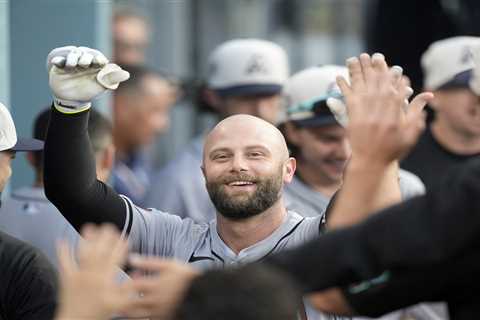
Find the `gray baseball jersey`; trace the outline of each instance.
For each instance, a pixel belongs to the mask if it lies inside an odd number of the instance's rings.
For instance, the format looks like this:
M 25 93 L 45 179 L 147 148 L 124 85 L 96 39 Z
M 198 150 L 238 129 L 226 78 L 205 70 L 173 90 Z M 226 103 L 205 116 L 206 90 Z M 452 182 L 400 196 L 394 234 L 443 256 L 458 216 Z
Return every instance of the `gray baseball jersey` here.
M 68 222 L 52 203 L 46 198 L 43 188 L 25 187 L 14 191 L 9 198 L 2 202 L 0 210 L 0 230 L 5 232 L 34 246 L 41 250 L 47 257 L 53 265 L 57 267 L 58 263 L 56 251 L 56 244 L 57 240 L 63 239 L 68 241 L 72 247 L 76 247 L 80 238 L 79 234 Z
M 311 188 L 301 180 L 295 176 L 291 182 L 284 187 L 284 197 L 287 208 L 297 212 L 303 216 L 308 217 L 314 217 L 319 215 L 323 215 L 328 205 L 330 198 L 323 194 Z M 425 193 L 425 187 L 421 180 L 417 176 L 412 173 L 402 169 L 399 169 L 399 182 L 402 199 L 406 200 L 415 196 L 420 195 Z

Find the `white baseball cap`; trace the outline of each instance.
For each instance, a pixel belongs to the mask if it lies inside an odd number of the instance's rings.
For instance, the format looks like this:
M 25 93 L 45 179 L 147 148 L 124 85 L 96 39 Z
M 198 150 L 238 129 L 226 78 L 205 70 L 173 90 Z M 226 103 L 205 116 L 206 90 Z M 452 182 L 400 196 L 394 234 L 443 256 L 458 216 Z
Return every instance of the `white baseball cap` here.
M 336 76 L 342 76 L 348 80 L 348 70 L 345 66 L 331 65 L 322 66 L 310 67 L 299 72 L 290 77 L 284 87 L 284 95 L 287 111 L 287 119 L 302 127 L 310 127 L 337 124 L 339 124 L 326 104 L 326 100 L 331 97 L 342 99 L 341 91 L 336 83 Z
M 460 36 L 437 41 L 430 45 L 421 58 L 421 63 L 424 74 L 424 87 L 428 90 L 434 90 L 452 88 L 469 88 L 469 83 L 474 65 L 472 57 L 472 48 L 480 44 L 480 37 Z
M 7 108 L 0 102 L 0 151 L 10 150 L 15 151 L 34 151 L 43 149 L 43 142 L 39 140 L 35 139 L 22 139 L 24 138 L 17 139 L 16 129 L 12 118 Z
M 243 95 L 272 94 L 280 93 L 289 73 L 289 68 L 287 55 L 283 48 L 272 42 L 258 39 L 234 39 L 226 42 L 217 47 L 210 55 L 208 64 L 209 64 L 207 80 L 208 86 L 222 96 Z

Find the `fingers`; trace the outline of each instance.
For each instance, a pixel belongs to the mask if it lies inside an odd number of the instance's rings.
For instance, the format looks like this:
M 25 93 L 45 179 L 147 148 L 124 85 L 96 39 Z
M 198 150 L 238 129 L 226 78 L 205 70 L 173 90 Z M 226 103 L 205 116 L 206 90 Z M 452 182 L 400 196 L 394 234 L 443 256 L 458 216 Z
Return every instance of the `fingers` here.
M 132 266 L 138 269 L 146 271 L 151 271 L 156 272 L 165 271 L 168 269 L 173 269 L 181 267 L 185 267 L 179 263 L 172 260 L 169 260 L 156 257 L 145 257 L 135 254 L 131 254 L 129 261 Z
M 81 267 L 94 268 L 112 268 L 116 265 L 125 260 L 128 248 L 125 240 L 121 239 L 119 233 L 114 226 L 106 224 L 99 227 L 91 225 L 86 225 L 82 230 L 82 235 L 85 240 L 80 242 L 78 251 L 79 263 Z
M 424 108 L 434 97 L 433 93 L 429 92 L 423 92 L 425 93 L 418 94 L 412 101 L 409 105 L 409 109 L 407 114 L 418 113 L 422 113 L 422 112 Z
M 358 58 L 356 57 L 352 57 L 346 60 L 346 65 L 348 69 L 351 86 L 351 88 L 355 90 L 358 89 L 363 89 L 365 85 L 365 83 L 362 71 L 362 67 Z M 341 92 L 345 94 L 343 91 Z M 340 83 L 339 86 L 340 88 Z
M 77 47 L 69 46 L 52 50 L 47 58 L 47 67 L 50 71 L 51 66 L 54 65 L 60 68 L 74 69 L 75 68 L 83 68 L 83 69 L 92 67 L 95 68 L 101 68 L 107 64 L 108 60 L 100 51 L 93 49 L 85 47 Z

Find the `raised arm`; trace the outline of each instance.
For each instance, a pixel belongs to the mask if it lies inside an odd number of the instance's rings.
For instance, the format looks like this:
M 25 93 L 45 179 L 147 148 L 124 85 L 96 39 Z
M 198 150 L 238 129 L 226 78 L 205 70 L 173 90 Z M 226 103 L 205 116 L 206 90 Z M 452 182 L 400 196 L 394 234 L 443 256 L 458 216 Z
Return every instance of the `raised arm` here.
M 127 208 L 124 200 L 110 187 L 96 179 L 95 163 L 93 151 L 91 147 L 87 130 L 89 109 L 91 105 L 91 100 L 108 89 L 115 89 L 120 82 L 128 79 L 128 74 L 117 66 L 110 63 L 99 51 L 83 47 L 63 47 L 52 50 L 47 59 L 47 66 L 49 73 L 49 81 L 54 97 L 54 101 L 44 151 L 44 172 L 45 192 L 50 201 L 54 204 L 71 224 L 78 230 L 86 223 L 90 222 L 97 223 L 107 222 L 112 223 L 122 230 L 125 224 Z

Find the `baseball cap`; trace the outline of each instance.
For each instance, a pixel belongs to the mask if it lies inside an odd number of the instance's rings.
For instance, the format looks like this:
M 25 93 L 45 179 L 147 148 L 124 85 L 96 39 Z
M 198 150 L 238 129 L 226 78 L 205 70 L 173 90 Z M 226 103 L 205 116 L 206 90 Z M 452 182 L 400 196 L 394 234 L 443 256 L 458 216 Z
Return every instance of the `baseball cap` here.
M 39 140 L 35 139 L 25 139 L 23 138 L 17 139 L 16 129 L 12 118 L 9 111 L 1 102 L 0 105 L 0 151 L 10 150 L 15 151 L 32 151 L 41 150 L 43 147 L 43 142 Z
M 460 36 L 437 41 L 430 45 L 421 58 L 421 63 L 424 74 L 424 87 L 429 90 L 439 90 L 453 88 L 469 88 L 469 82 L 472 75 L 472 70 L 474 66 L 472 52 L 472 48 L 480 44 L 480 37 Z
M 219 95 L 224 96 L 253 95 L 267 95 L 280 93 L 289 73 L 289 66 L 286 52 L 279 46 L 273 42 L 257 39 L 234 39 L 226 42 L 217 47 L 210 55 L 208 63 L 208 74 L 207 79 L 208 87 L 216 91 Z
M 313 127 L 339 124 L 326 104 L 326 100 L 331 97 L 342 99 L 342 95 L 336 83 L 336 77 L 340 75 L 348 80 L 348 70 L 346 67 L 334 65 L 326 65 L 322 66 L 312 67 L 303 70 L 293 75 L 287 82 L 284 89 L 284 95 L 287 111 L 287 120 L 291 121 L 298 126 L 305 127 Z

